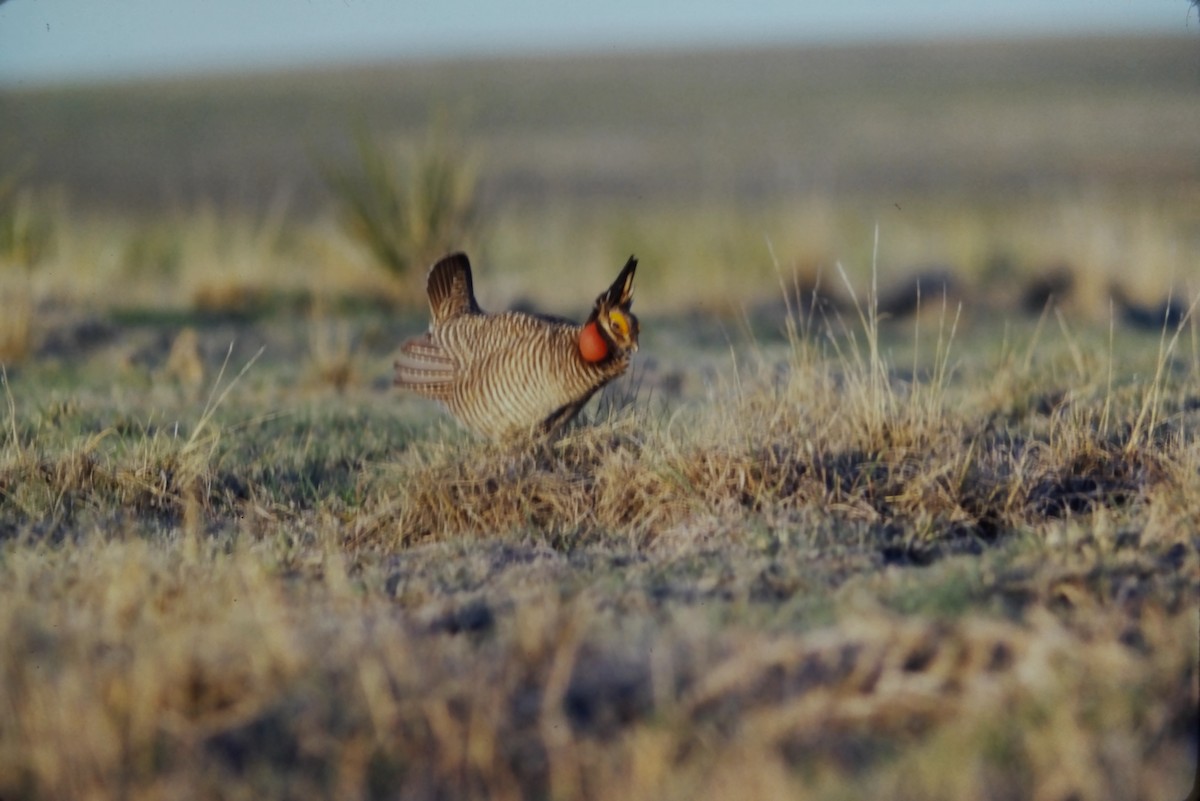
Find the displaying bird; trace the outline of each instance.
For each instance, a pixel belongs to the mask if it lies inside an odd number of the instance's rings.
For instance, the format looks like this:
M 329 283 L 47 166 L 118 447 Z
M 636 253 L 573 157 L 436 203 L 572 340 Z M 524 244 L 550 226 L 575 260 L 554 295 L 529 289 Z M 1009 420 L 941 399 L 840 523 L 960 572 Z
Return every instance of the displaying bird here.
M 465 427 L 485 437 L 501 439 L 524 433 L 548 433 L 572 420 L 598 389 L 625 372 L 638 345 L 639 323 L 631 311 L 633 282 L 637 261 L 632 255 L 610 288 L 599 296 L 587 320 L 581 326 L 566 319 L 514 311 L 492 314 L 484 313 L 475 300 L 470 263 L 465 253 L 456 253 L 439 260 L 429 271 L 427 286 L 432 318 L 427 334 L 404 342 L 395 365 L 395 385 L 440 402 Z

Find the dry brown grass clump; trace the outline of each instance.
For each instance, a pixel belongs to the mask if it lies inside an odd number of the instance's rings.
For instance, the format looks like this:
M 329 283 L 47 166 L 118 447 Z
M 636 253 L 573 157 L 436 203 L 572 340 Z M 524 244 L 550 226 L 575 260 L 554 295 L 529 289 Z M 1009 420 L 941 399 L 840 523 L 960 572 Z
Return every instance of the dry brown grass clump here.
M 56 537 L 77 530 L 80 524 L 112 517 L 172 522 L 185 521 L 191 530 L 219 512 L 228 513 L 247 497 L 248 485 L 230 470 L 218 470 L 217 457 L 223 430 L 212 420 L 218 408 L 257 358 L 256 354 L 231 381 L 223 381 L 227 361 L 214 380 L 207 402 L 194 420 L 181 432 L 177 421 L 172 429 L 144 423 L 139 432 L 130 420 L 74 436 L 68 446 L 44 443 L 36 434 L 45 421 L 32 425 L 20 418 L 6 372 L 2 376 L 8 416 L 0 436 L 0 507 L 4 514 L 0 532 L 5 538 L 19 531 L 35 531 Z M 69 408 L 52 407 L 44 417 L 72 414 Z M 192 352 L 178 358 L 187 361 L 186 370 L 198 369 Z M 182 348 L 194 349 L 194 342 Z
M 1035 411 L 1019 425 L 997 423 L 1003 412 L 955 389 L 931 407 L 915 394 L 891 399 L 904 406 L 879 416 L 872 409 L 863 415 L 854 398 L 826 390 L 835 380 L 828 375 L 803 386 L 763 386 L 750 390 L 716 421 L 692 420 L 663 428 L 628 414 L 612 425 L 577 429 L 559 441 L 535 446 L 441 445 L 410 454 L 394 474 L 395 492 L 357 541 L 397 545 L 442 538 L 529 529 L 573 537 L 620 531 L 645 541 L 697 517 L 724 519 L 790 510 L 807 510 L 903 533 L 904 546 L 915 553 L 944 541 L 966 538 L 985 541 L 1052 521 L 1104 512 L 1136 518 L 1157 499 L 1197 493 L 1194 396 L 1179 396 L 1163 402 L 1162 423 L 1151 435 L 1132 440 L 1139 409 L 1114 412 L 1108 432 L 1097 426 L 1101 409 L 1064 408 Z M 1173 522 L 1183 524 L 1195 516 L 1180 507 Z

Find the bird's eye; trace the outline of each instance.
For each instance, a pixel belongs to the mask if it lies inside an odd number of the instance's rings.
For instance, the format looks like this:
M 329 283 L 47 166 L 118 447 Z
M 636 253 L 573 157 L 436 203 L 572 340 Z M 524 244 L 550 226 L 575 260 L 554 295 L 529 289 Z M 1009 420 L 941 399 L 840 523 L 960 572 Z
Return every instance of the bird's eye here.
M 615 335 L 622 337 L 627 337 L 629 330 L 628 322 L 623 314 L 618 310 L 612 310 L 609 315 L 610 326 Z

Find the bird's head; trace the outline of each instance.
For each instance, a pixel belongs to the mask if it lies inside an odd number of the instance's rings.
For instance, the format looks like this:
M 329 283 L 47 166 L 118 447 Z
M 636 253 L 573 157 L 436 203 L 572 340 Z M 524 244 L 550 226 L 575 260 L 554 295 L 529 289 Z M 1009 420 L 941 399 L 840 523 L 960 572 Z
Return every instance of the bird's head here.
M 611 287 L 597 298 L 594 308 L 581 332 L 579 344 L 581 356 L 588 362 L 601 362 L 621 353 L 637 351 L 638 347 L 639 324 L 637 318 L 631 313 L 633 281 L 638 259 L 631 256 Z

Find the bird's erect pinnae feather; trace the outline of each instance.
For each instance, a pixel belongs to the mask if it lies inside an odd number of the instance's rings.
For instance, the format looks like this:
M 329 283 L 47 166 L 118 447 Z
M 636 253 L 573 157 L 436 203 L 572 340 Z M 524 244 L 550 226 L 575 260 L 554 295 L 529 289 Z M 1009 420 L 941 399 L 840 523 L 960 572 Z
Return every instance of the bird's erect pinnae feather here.
M 432 325 L 436 326 L 447 319 L 463 314 L 476 314 L 481 312 L 474 295 L 471 268 L 467 256 L 462 253 L 455 253 L 440 259 L 430 270 L 427 281 L 427 289 L 432 315 Z

